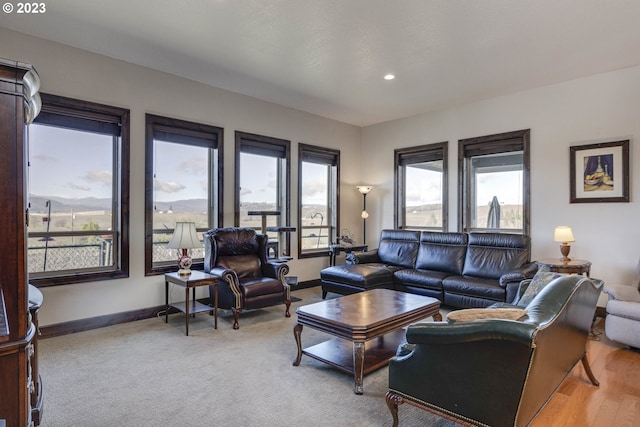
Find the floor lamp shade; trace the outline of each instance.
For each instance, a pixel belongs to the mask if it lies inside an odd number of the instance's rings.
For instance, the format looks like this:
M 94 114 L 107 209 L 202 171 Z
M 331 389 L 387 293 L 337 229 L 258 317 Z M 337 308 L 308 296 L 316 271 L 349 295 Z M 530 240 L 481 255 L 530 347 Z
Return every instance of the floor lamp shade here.
M 195 223 L 191 222 L 177 222 L 171 239 L 167 245 L 167 248 L 181 250 L 181 255 L 178 260 L 179 274 L 184 275 L 189 275 L 191 271 L 192 260 L 188 253 L 188 249 L 200 248 L 203 245 L 197 237 Z

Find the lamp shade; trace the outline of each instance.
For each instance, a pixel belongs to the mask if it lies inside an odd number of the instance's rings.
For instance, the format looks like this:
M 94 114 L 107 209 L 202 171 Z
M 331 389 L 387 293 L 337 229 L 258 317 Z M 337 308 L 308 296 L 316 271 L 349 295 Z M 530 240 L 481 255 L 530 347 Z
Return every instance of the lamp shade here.
M 361 194 L 368 194 L 373 188 L 372 186 L 368 186 L 362 185 L 356 187 Z
M 191 222 L 177 222 L 171 239 L 167 245 L 167 248 L 176 249 L 190 249 L 202 247 L 202 244 L 197 237 L 195 223 Z
M 568 242 L 575 242 L 574 237 L 571 228 L 568 226 L 556 226 L 554 233 L 554 241 L 563 243 Z

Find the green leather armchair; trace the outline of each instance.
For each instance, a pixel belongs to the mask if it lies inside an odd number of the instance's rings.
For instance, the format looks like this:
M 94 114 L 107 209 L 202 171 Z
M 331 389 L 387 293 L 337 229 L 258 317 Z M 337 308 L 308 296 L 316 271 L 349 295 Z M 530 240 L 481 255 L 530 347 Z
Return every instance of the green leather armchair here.
M 551 397 L 576 364 L 581 361 L 592 384 L 599 385 L 588 364 L 586 346 L 602 284 L 599 280 L 574 275 L 561 277 L 550 282 L 526 307 L 527 315 L 519 321 L 491 319 L 454 323 L 440 322 L 415 324 L 408 328 L 406 336 L 407 342 L 389 362 L 389 390 L 385 399 L 393 417 L 394 426 L 398 426 L 398 404 L 408 403 L 464 424 L 496 427 L 528 425 Z

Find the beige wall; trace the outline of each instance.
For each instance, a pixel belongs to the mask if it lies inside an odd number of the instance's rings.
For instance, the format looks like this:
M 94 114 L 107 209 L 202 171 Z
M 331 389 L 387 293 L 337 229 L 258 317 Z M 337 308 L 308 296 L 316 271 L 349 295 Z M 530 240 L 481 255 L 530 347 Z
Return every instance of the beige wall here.
M 638 180 L 640 154 L 633 137 L 640 134 L 640 67 L 633 67 L 487 100 L 445 110 L 406 118 L 364 128 L 362 133 L 363 161 L 370 166 L 365 170 L 365 180 L 376 187 L 367 197 L 370 229 L 368 240 L 375 241 L 377 229 L 393 226 L 393 148 L 449 141 L 449 229 L 455 232 L 457 225 L 457 144 L 459 139 L 522 129 L 531 129 L 531 216 L 532 254 L 534 259 L 560 256 L 558 244 L 553 242 L 553 231 L 556 225 L 571 225 L 576 241 L 572 246 L 570 257 L 593 261 L 591 275 L 611 283 L 629 282 L 640 255 L 640 228 L 638 224 L 640 191 Z M 630 139 L 630 203 L 569 203 L 569 146 Z
M 293 223 L 297 222 L 297 142 L 334 148 L 341 150 L 341 226 L 356 230 L 360 225 L 359 213 L 361 196 L 355 189 L 360 177 L 360 128 L 205 85 L 174 76 L 0 28 L 0 57 L 32 63 L 41 76 L 43 92 L 128 108 L 131 112 L 131 131 L 130 278 L 90 283 L 42 288 L 45 300 L 40 316 L 41 326 L 164 304 L 164 284 L 162 276 L 144 277 L 144 128 L 145 112 L 224 127 L 224 226 L 233 226 L 234 162 L 234 131 L 238 130 L 292 140 L 292 184 L 291 213 Z M 291 274 L 299 276 L 301 281 L 318 278 L 320 269 L 328 264 L 328 258 L 324 257 L 291 261 Z M 292 235 L 293 253 L 297 253 L 296 235 Z M 174 300 L 181 300 L 183 294 L 176 288 Z M 208 294 L 205 290 L 199 290 L 203 296 Z

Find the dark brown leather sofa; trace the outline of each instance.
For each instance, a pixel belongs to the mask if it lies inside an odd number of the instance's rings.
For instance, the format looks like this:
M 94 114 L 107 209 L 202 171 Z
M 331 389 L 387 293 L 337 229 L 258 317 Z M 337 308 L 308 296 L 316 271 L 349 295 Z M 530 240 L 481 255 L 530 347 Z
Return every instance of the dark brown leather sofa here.
M 577 363 L 581 361 L 592 384 L 599 385 L 590 369 L 586 354 L 586 345 L 602 285 L 601 281 L 576 275 L 559 277 L 552 281 L 525 307 L 526 317 L 518 321 L 490 319 L 451 323 L 443 322 L 422 323 L 411 325 L 406 334 L 407 343 L 399 348 L 398 355 L 389 361 L 389 389 L 386 400 L 394 420 L 394 426 L 398 426 L 398 404 L 407 403 L 468 425 L 500 427 L 528 425 L 544 406 Z M 496 304 L 498 308 L 506 305 Z
M 256 233 L 254 229 L 231 227 L 210 230 L 204 233 L 205 254 L 204 263 L 205 272 L 219 277 L 218 290 L 218 301 L 219 308 L 233 309 L 234 318 L 234 329 L 239 329 L 238 320 L 239 316 L 244 309 L 257 309 L 284 303 L 285 307 L 285 316 L 290 318 L 290 287 L 285 280 L 285 276 L 289 271 L 288 265 L 283 262 L 267 259 L 268 236 Z M 210 292 L 213 298 L 214 287 L 212 285 Z
M 437 298 L 448 306 L 465 308 L 486 307 L 497 302 L 513 302 L 517 294 L 520 281 L 534 276 L 538 265 L 530 260 L 530 240 L 528 236 L 500 233 L 469 233 L 413 231 L 407 230 L 382 230 L 378 248 L 369 252 L 347 254 L 347 264 L 325 268 L 321 272 L 323 298 L 330 292 L 348 294 L 376 288 L 388 288 Z

